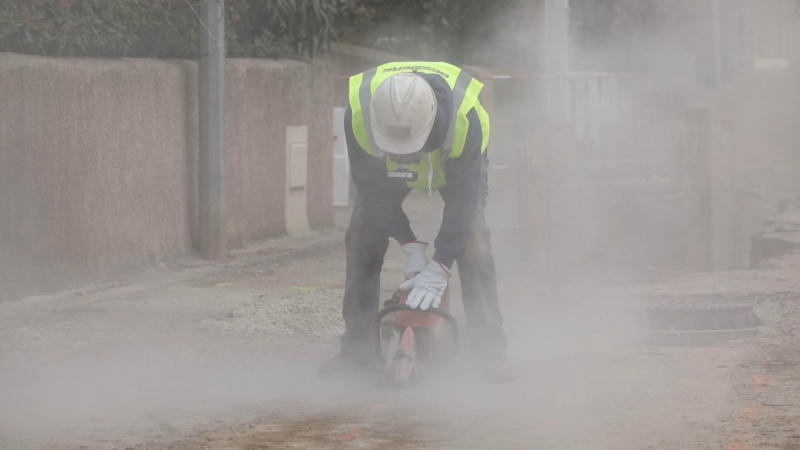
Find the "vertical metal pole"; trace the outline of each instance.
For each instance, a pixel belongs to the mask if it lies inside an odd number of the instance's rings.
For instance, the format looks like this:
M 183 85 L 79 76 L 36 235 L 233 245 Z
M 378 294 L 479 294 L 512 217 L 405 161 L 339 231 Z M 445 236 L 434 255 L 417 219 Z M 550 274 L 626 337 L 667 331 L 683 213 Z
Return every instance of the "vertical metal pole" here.
M 200 253 L 208 259 L 219 260 L 227 258 L 226 208 L 225 119 L 225 109 L 224 0 L 204 0 L 200 6 L 199 54 L 199 133 L 199 215 Z
M 545 63 L 547 75 L 561 77 L 557 80 L 550 80 L 546 81 L 547 89 L 548 120 L 554 123 L 564 123 L 574 119 L 569 117 L 570 91 L 564 80 L 569 74 L 569 21 L 570 13 L 568 0 L 545 0 Z
M 683 168 L 682 172 L 683 188 L 685 195 L 687 219 L 686 251 L 686 269 L 699 271 L 712 270 L 714 257 L 713 248 L 714 239 L 713 230 L 714 225 L 712 206 L 710 162 L 710 119 L 708 110 L 690 110 L 684 119 L 682 142 L 682 156 Z
M 597 148 L 602 151 L 607 156 L 615 156 L 608 154 L 613 150 L 610 148 L 604 148 L 602 138 L 603 140 L 604 114 L 604 101 L 603 76 L 597 76 L 598 94 L 598 101 L 597 124 L 598 124 L 597 131 Z
M 778 44 L 777 57 L 784 58 L 788 58 L 788 53 L 786 50 L 786 24 L 787 6 L 785 0 L 779 0 L 779 25 L 778 34 L 779 32 Z
M 725 57 L 724 53 L 725 49 L 723 38 L 722 10 L 721 1 L 723 0 L 713 0 L 713 22 L 714 42 L 715 54 L 716 58 L 715 63 L 715 76 L 716 86 L 719 87 L 724 83 L 724 69 Z
M 570 113 L 573 125 L 573 131 L 575 138 L 579 137 L 579 123 L 577 115 L 578 103 L 577 83 L 577 79 L 574 75 L 569 78 L 569 84 L 571 100 Z

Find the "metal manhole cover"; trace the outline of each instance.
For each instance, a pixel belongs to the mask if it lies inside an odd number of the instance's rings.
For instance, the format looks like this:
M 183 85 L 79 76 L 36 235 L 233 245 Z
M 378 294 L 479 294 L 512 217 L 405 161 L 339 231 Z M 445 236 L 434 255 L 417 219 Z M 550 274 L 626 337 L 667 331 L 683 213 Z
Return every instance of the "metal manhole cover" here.
M 695 346 L 753 337 L 757 335 L 756 327 L 763 325 L 754 312 L 751 303 L 721 298 L 681 298 L 677 299 L 655 299 L 648 302 L 640 312 L 644 344 L 653 345 Z
M 752 305 L 746 302 L 733 300 L 712 298 L 710 299 L 690 299 L 680 298 L 678 299 L 661 299 L 651 300 L 645 309 L 652 310 L 719 310 L 743 308 L 748 308 L 752 311 Z

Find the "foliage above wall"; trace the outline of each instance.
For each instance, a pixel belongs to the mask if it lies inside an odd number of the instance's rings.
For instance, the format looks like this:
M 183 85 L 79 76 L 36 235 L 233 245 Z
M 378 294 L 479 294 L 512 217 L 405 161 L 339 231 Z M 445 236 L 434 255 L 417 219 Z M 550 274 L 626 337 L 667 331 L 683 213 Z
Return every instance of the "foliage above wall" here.
M 445 60 L 457 63 L 487 63 L 487 49 L 494 45 L 493 39 L 504 27 L 507 14 L 519 4 L 518 0 L 342 0 L 340 23 L 340 33 L 343 40 L 423 60 Z
M 327 49 L 331 41 L 341 36 L 343 41 L 401 54 L 418 59 L 441 59 L 459 63 L 481 60 L 481 53 L 491 53 L 492 39 L 503 26 L 502 17 L 519 0 L 225 0 L 226 20 L 226 50 L 229 57 L 284 57 L 294 55 L 314 56 Z M 187 58 L 197 57 L 198 33 L 202 31 L 197 10 L 201 2 L 212 0 L 0 0 L 0 50 L 43 55 L 70 56 Z
M 143 57 L 196 57 L 198 33 L 202 29 L 197 12 L 200 2 L 213 0 L 0 0 L 0 51 L 68 56 Z M 226 48 L 229 56 L 279 57 L 293 54 L 313 56 L 326 48 L 335 37 L 334 22 L 340 0 L 226 0 Z

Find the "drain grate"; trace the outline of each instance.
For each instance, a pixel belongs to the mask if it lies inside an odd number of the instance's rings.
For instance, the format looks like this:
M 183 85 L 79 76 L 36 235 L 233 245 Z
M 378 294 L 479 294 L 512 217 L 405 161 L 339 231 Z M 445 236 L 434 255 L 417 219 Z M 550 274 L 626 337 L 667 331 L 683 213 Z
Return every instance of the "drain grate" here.
M 646 329 L 656 331 L 682 331 L 733 330 L 760 326 L 761 322 L 754 313 L 752 305 L 746 302 L 720 299 L 667 299 L 665 300 L 653 300 L 647 305 L 644 313 L 646 320 Z
M 679 299 L 654 299 L 647 303 L 641 312 L 644 343 L 650 345 L 693 346 L 708 345 L 713 343 L 753 337 L 757 335 L 756 327 L 763 325 L 754 312 L 752 305 L 746 302 L 721 298 L 681 298 Z

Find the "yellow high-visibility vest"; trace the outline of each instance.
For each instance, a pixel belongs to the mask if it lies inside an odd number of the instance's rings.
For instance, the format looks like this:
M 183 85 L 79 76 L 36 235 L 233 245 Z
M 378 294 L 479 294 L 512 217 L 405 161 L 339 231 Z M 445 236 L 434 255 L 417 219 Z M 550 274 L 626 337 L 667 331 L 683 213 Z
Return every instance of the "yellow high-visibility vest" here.
M 481 122 L 482 135 L 481 154 L 485 151 L 488 143 L 490 126 L 488 113 L 482 107 L 478 99 L 483 84 L 456 66 L 442 62 L 396 62 L 382 65 L 351 77 L 349 81 L 349 101 L 352 114 L 352 128 L 357 141 L 364 150 L 371 155 L 385 160 L 389 171 L 395 171 L 397 167 L 375 143 L 370 124 L 369 106 L 372 96 L 379 85 L 392 75 L 403 72 L 415 72 L 441 75 L 452 90 L 453 100 L 453 109 L 447 134 L 441 148 L 432 152 L 430 160 L 432 164 L 433 176 L 429 186 L 428 182 L 429 158 L 424 158 L 418 163 L 410 165 L 409 170 L 418 174 L 418 180 L 408 183 L 408 187 L 434 191 L 445 185 L 446 181 L 443 167 L 446 160 L 457 158 L 463 153 L 469 124 L 467 114 L 474 107 Z

